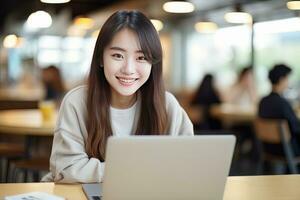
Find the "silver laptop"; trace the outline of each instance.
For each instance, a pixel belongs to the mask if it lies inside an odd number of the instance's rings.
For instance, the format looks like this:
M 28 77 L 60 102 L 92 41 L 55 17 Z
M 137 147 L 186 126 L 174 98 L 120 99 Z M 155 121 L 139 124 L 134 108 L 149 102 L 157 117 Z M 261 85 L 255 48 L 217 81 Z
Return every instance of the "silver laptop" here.
M 231 135 L 201 136 L 188 137 L 182 136 L 178 137 L 166 136 L 142 136 L 120 137 L 113 137 L 109 138 L 107 147 L 104 180 L 101 190 L 99 184 L 97 191 L 102 200 L 179 200 L 187 199 L 190 200 L 197 200 L 201 199 L 210 200 L 220 200 L 223 198 L 224 188 L 229 171 L 235 144 L 235 137 Z M 88 194 L 89 199 L 95 199 Z M 88 188 L 92 187 L 84 185 Z

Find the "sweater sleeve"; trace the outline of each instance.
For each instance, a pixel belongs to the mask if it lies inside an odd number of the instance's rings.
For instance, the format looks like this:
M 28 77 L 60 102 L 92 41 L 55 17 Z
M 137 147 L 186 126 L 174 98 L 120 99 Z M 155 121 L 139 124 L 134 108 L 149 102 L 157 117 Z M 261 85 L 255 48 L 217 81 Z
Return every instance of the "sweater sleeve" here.
M 176 99 L 172 94 L 167 92 L 166 95 L 166 99 L 167 109 L 168 115 L 170 122 L 169 134 L 174 136 L 179 135 L 192 136 L 194 135 L 193 126 L 193 125 L 187 114 L 183 108 L 180 105 Z
M 89 158 L 85 150 L 85 143 L 87 135 L 86 131 L 84 115 L 84 108 L 83 103 L 79 104 L 77 99 L 73 99 L 80 97 L 72 95 L 67 96 L 63 102 L 61 107 L 54 135 L 52 150 L 50 161 L 50 170 L 53 181 L 57 182 L 68 183 L 81 182 L 85 183 L 96 182 L 101 182 L 102 180 L 104 169 L 104 163 L 102 163 L 96 158 Z

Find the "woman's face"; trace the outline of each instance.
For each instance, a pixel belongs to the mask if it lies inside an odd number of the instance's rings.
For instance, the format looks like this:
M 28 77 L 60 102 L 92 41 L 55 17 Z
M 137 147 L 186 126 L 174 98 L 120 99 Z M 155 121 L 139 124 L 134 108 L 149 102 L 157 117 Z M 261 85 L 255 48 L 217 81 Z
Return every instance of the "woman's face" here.
M 111 42 L 104 50 L 103 58 L 104 72 L 106 78 L 111 87 L 112 93 L 112 98 L 125 97 L 132 97 L 141 86 L 146 82 L 149 77 L 151 70 L 151 63 L 148 62 L 142 52 L 137 34 L 133 31 L 129 29 L 125 28 L 118 32 L 113 38 Z

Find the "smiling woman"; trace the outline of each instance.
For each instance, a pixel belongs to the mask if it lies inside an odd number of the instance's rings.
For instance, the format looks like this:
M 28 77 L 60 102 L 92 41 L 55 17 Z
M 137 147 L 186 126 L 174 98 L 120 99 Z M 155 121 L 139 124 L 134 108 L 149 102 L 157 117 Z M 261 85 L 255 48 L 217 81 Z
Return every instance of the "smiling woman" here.
M 51 173 L 42 179 L 46 181 L 67 182 L 101 182 L 105 163 L 105 153 L 106 143 L 109 136 L 152 135 L 193 135 L 193 127 L 190 120 L 173 95 L 165 91 L 162 76 L 162 49 L 158 34 L 151 22 L 145 15 L 137 11 L 118 11 L 108 18 L 100 32 L 95 47 L 87 86 L 81 86 L 70 91 L 65 97 L 61 105 L 57 126 L 55 130 L 50 166 Z

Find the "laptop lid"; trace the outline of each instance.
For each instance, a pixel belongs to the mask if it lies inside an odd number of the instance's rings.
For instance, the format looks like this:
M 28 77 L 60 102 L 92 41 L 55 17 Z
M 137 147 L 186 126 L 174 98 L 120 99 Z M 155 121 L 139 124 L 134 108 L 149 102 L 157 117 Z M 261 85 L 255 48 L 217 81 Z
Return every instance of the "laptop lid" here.
M 166 136 L 142 136 L 120 137 L 113 137 L 109 138 L 107 148 L 103 187 L 103 200 L 169 200 L 181 200 L 185 199 L 194 200 L 194 199 L 217 200 L 222 199 L 227 176 L 229 172 L 231 162 L 234 149 L 235 137 L 230 135 L 216 136 L 198 136 L 190 137 L 182 136 L 178 137 Z

